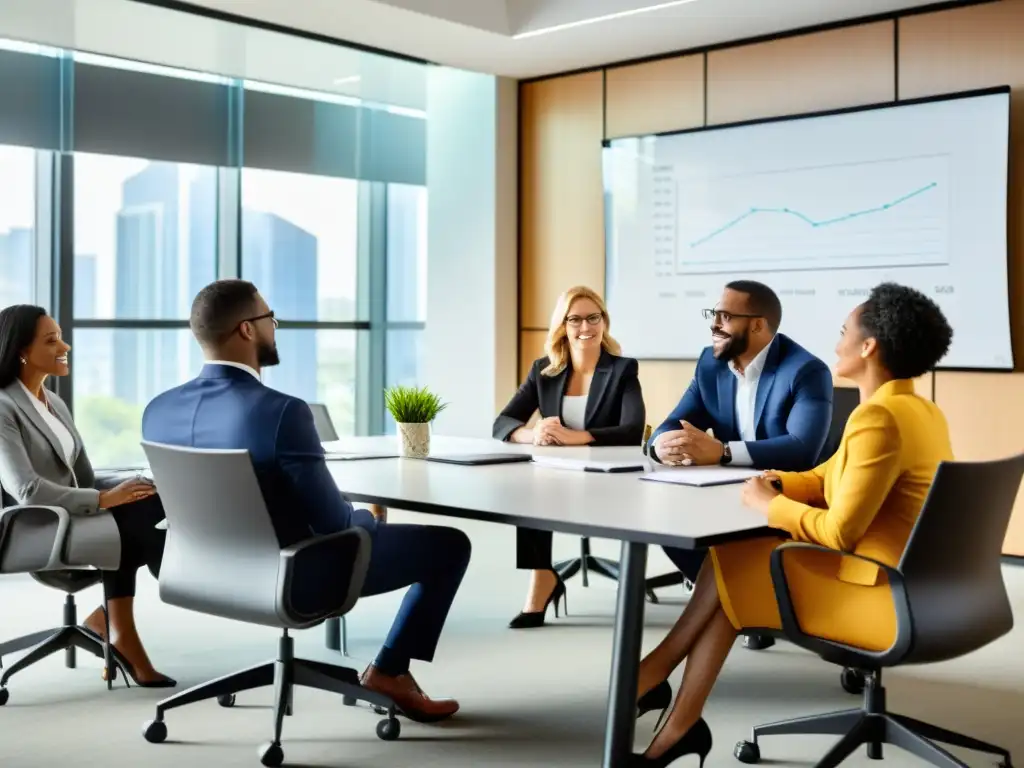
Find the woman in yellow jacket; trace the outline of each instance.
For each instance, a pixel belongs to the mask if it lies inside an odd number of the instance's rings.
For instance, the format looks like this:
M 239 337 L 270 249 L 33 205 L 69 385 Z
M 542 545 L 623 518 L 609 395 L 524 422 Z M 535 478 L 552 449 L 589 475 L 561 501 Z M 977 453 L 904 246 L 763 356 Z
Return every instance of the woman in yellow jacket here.
M 896 567 L 941 461 L 953 459 L 947 423 L 938 407 L 915 394 L 914 379 L 932 369 L 947 354 L 953 331 L 936 303 L 917 291 L 893 284 L 882 284 L 847 317 L 837 349 L 836 374 L 857 384 L 862 402 L 849 418 L 837 453 L 823 465 L 807 473 L 768 473 L 747 483 L 742 490 L 744 503 L 765 513 L 770 526 L 789 534 L 792 539 L 862 555 Z M 775 537 L 743 541 L 715 547 L 699 576 L 691 600 L 670 633 L 640 664 L 638 704 L 641 713 L 672 701 L 667 678 L 686 658 L 684 677 L 670 715 L 644 754 L 634 756 L 635 766 L 666 766 L 684 754 L 698 754 L 702 764 L 711 747 L 711 731 L 700 715 L 738 632 L 746 628 L 782 628 L 769 570 L 770 554 L 783 540 Z M 801 551 L 786 558 L 786 572 L 800 625 L 806 633 L 871 650 L 887 649 L 895 638 L 895 609 L 883 572 L 870 563 L 819 551 Z

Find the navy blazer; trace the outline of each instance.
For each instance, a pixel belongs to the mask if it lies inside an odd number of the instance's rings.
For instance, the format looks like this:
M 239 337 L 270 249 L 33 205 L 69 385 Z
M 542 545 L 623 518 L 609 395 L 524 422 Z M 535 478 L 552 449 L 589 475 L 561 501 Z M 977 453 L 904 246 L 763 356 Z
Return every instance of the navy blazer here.
M 829 430 L 832 411 L 833 383 L 831 374 L 826 364 L 784 334 L 777 334 L 771 343 L 758 384 L 755 405 L 756 441 L 745 442 L 755 468 L 785 471 L 806 471 L 817 465 Z M 685 420 L 702 430 L 713 429 L 715 437 L 723 442 L 739 441 L 735 404 L 737 379 L 727 362 L 715 359 L 711 346 L 701 352 L 693 380 L 673 411 L 654 433 L 651 443 L 662 433 L 680 428 L 680 421 Z
M 267 387 L 246 371 L 230 366 L 207 364 L 196 379 L 159 395 L 146 407 L 143 418 L 143 438 L 147 441 L 179 446 L 209 449 L 246 449 L 249 453 L 280 544 L 284 548 L 316 534 L 334 533 L 356 525 L 372 526 L 372 517 L 367 510 L 356 510 L 341 494 L 326 465 L 325 456 L 309 407 L 304 401 Z
M 634 445 L 639 447 L 642 441 L 646 415 L 638 373 L 638 364 L 635 359 L 617 356 L 603 349 L 591 381 L 586 405 L 584 429 L 595 439 L 591 444 L 597 446 Z M 507 440 L 516 429 L 523 427 L 538 409 L 542 418 L 555 417 L 562 418 L 562 401 L 572 372 L 571 359 L 563 371 L 555 376 L 545 376 L 541 372 L 550 362 L 546 356 L 534 362 L 527 378 L 494 422 L 492 433 L 496 439 Z

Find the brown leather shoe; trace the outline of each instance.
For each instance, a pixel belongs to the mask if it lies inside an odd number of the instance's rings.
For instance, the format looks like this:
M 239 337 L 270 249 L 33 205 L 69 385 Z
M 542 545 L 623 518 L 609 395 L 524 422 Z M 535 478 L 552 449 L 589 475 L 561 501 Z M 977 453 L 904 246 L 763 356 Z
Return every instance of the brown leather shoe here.
M 397 676 L 387 676 L 371 665 L 361 676 L 360 682 L 363 687 L 391 698 L 395 703 L 397 711 L 411 720 L 422 723 L 431 723 L 440 721 L 452 716 L 459 710 L 459 703 L 453 699 L 433 700 L 424 693 L 410 673 Z

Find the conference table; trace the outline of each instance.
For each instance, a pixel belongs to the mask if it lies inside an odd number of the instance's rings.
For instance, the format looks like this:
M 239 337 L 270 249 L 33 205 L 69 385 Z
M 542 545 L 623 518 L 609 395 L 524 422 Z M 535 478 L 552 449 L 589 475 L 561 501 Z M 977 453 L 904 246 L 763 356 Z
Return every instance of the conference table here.
M 490 439 L 432 436 L 430 456 L 506 453 L 528 453 L 541 459 L 550 456 L 594 462 L 634 461 L 646 470 L 616 473 L 553 468 L 530 462 L 477 465 L 455 464 L 399 457 L 396 437 L 353 437 L 326 444 L 330 472 L 348 500 L 428 514 L 533 528 L 566 534 L 622 541 L 603 759 L 604 768 L 625 766 L 633 749 L 639 662 L 642 642 L 647 546 L 660 545 L 692 549 L 735 540 L 773 534 L 762 514 L 742 506 L 738 484 L 698 487 L 639 480 L 641 475 L 653 468 L 639 448 L 543 447 L 514 445 Z

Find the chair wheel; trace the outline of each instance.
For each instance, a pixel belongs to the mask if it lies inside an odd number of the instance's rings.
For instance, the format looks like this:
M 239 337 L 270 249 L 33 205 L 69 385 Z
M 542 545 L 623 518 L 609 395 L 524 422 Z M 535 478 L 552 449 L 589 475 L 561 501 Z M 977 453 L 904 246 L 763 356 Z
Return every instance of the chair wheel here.
M 386 708 L 374 705 L 373 710 L 376 714 L 381 715 L 387 715 L 388 711 Z
M 5 705 L 9 700 L 9 691 L 5 688 L 0 688 L 0 706 Z
M 401 730 L 401 726 L 399 721 L 393 717 L 379 721 L 376 728 L 377 735 L 381 740 L 388 741 L 393 741 L 399 738 Z
M 346 706 L 352 707 L 357 705 L 357 700 L 355 697 L 347 696 L 343 696 L 342 701 L 343 705 Z
M 759 748 L 756 743 L 749 741 L 742 741 L 737 743 L 734 749 L 734 755 L 737 760 L 746 764 L 755 764 L 759 763 L 761 758 Z
M 841 685 L 844 690 L 852 694 L 859 694 L 863 693 L 866 683 L 865 676 L 861 671 L 851 668 L 844 668 L 841 674 Z
M 767 635 L 749 635 L 744 638 L 744 647 L 750 650 L 765 650 L 775 645 L 775 638 Z
M 153 744 L 159 744 L 166 740 L 168 733 L 166 725 L 162 720 L 151 720 L 144 725 L 143 735 L 146 741 Z
M 220 706 L 225 708 L 229 708 L 234 706 L 236 702 L 236 694 L 228 694 L 226 695 L 222 695 L 217 697 L 217 702 Z
M 280 745 L 271 742 L 261 746 L 259 755 L 261 764 L 270 768 L 278 768 L 284 763 L 284 754 Z

